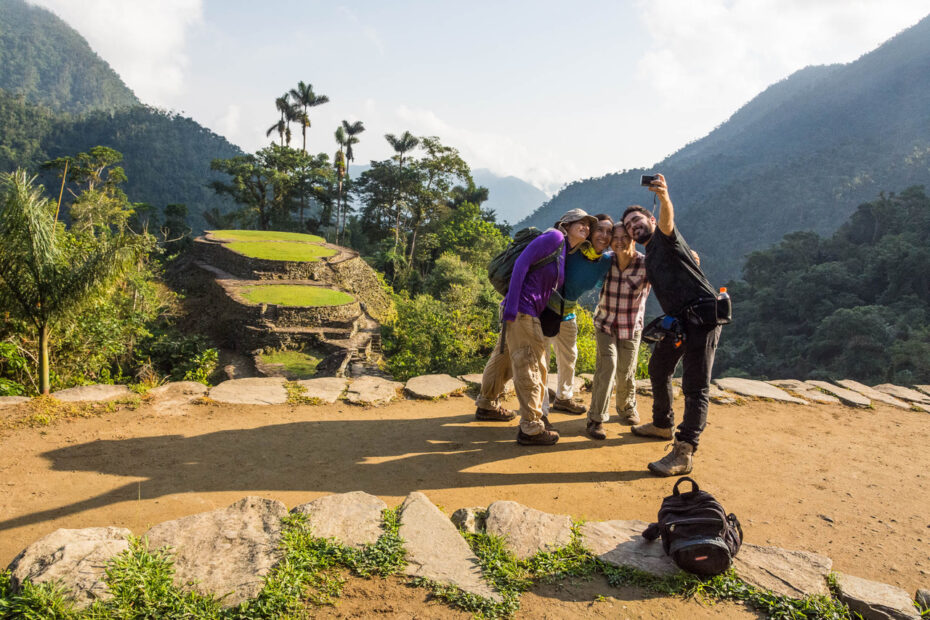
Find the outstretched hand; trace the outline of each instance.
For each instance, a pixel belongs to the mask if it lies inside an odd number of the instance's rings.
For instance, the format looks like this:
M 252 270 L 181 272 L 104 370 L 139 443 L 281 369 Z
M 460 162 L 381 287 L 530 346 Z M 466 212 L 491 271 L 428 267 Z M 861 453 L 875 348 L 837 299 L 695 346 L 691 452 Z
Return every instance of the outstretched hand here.
M 663 174 L 656 174 L 656 179 L 652 181 L 650 185 L 647 189 L 656 194 L 660 200 L 669 200 L 667 184 Z

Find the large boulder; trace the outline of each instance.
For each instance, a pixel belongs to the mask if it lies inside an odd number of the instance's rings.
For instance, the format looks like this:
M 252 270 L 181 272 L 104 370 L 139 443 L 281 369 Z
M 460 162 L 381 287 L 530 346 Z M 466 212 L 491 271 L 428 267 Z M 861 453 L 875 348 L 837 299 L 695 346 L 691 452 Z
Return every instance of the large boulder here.
M 841 402 L 838 398 L 821 391 L 800 380 L 772 380 L 767 382 L 779 388 L 787 390 L 801 398 L 806 400 L 823 404 L 840 404 Z
M 804 551 L 788 550 L 776 547 L 765 547 L 744 543 L 734 559 L 734 568 L 738 576 L 748 583 L 784 596 L 800 598 L 812 595 L 825 595 L 829 593 L 826 580 L 832 566 L 832 560 L 822 555 Z
M 127 386 L 123 385 L 98 384 L 96 385 L 89 385 L 70 388 L 51 393 L 52 397 L 65 402 L 104 402 L 122 399 L 132 397 L 133 393 Z
M 875 390 L 883 392 L 903 401 L 930 404 L 930 396 L 914 389 L 895 385 L 888 383 L 873 386 Z
M 69 591 L 69 596 L 77 609 L 86 607 L 98 599 L 105 599 L 111 596 L 104 581 L 106 564 L 109 560 L 129 548 L 128 537 L 132 534 L 128 529 L 113 527 L 95 527 L 83 529 L 59 529 L 28 546 L 9 565 L 13 587 L 18 589 L 26 578 L 36 584 L 55 581 L 60 581 Z
M 867 580 L 838 572 L 836 576 L 837 594 L 838 598 L 849 606 L 850 612 L 860 614 L 864 620 L 918 620 L 920 616 L 913 604 L 908 593 L 901 589 L 890 585 Z
M 438 583 L 453 585 L 466 592 L 500 602 L 503 598 L 483 579 L 478 559 L 450 520 L 422 493 L 412 492 L 404 501 L 400 510 L 400 536 L 404 541 L 408 563 L 405 571 L 408 576 L 425 578 Z
M 175 584 L 182 587 L 192 582 L 198 591 L 226 597 L 222 600 L 225 606 L 233 606 L 257 595 L 263 587 L 263 578 L 283 555 L 279 545 L 282 529 L 281 520 L 288 514 L 285 505 L 279 501 L 253 497 L 246 497 L 226 508 L 193 515 L 154 526 L 146 534 L 150 548 L 172 547 L 175 559 Z
M 408 380 L 405 385 L 405 390 L 411 397 L 422 399 L 435 399 L 444 397 L 463 392 L 467 387 L 466 383 L 458 379 L 452 377 L 446 374 L 434 374 L 415 377 Z
M 485 526 L 486 531 L 490 534 L 504 538 L 507 548 L 519 559 L 525 559 L 543 551 L 551 551 L 570 544 L 572 536 L 572 522 L 569 516 L 551 514 L 527 507 L 513 501 L 496 501 L 489 506 Z
M 603 561 L 615 566 L 628 566 L 658 576 L 674 575 L 679 569 L 665 553 L 660 540 L 648 542 L 641 535 L 649 524 L 636 520 L 614 520 L 601 522 L 588 522 L 581 526 L 580 531 L 583 541 L 583 545 Z
M 304 395 L 308 398 L 316 399 L 324 403 L 331 404 L 335 403 L 342 395 L 345 391 L 348 384 L 348 380 L 344 378 L 334 377 L 320 377 L 311 379 L 296 381 L 297 385 L 303 387 L 306 391 Z
M 229 404 L 256 405 L 268 405 L 283 404 L 287 402 L 287 391 L 284 385 L 285 381 L 284 377 L 269 377 L 265 378 L 250 378 L 236 379 L 225 381 L 210 389 L 209 398 L 217 402 Z
M 359 548 L 375 543 L 383 532 L 382 523 L 382 512 L 388 507 L 382 500 L 365 492 L 357 491 L 347 493 L 325 496 L 296 507 L 290 512 L 306 514 L 314 536 L 325 538 L 333 538 L 347 546 Z
M 180 382 L 171 382 L 148 391 L 148 401 L 153 411 L 166 414 L 179 413 L 184 411 L 183 407 L 203 396 L 207 393 L 208 387 L 200 382 L 186 381 Z
M 400 390 L 404 387 L 402 383 L 391 381 L 380 377 L 370 376 L 363 377 L 353 380 L 349 386 L 345 397 L 348 402 L 361 405 L 377 405 L 386 404 L 398 398 Z

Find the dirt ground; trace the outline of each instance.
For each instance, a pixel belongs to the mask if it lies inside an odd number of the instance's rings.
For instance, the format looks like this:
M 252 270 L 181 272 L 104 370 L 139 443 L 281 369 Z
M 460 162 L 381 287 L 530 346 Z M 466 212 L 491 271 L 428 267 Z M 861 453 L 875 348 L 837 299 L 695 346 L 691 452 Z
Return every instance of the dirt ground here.
M 381 408 L 361 408 L 342 403 L 331 406 L 243 406 L 191 405 L 164 415 L 143 407 L 36 428 L 7 431 L 0 437 L 0 562 L 3 567 L 25 546 L 55 529 L 113 525 L 141 534 L 158 522 L 229 505 L 247 494 L 275 498 L 291 507 L 330 493 L 364 490 L 395 506 L 411 491 L 420 490 L 448 514 L 464 506 L 484 506 L 503 498 L 542 510 L 591 520 L 630 519 L 653 520 L 673 481 L 650 476 L 644 465 L 662 455 L 666 443 L 633 437 L 628 428 L 609 421 L 607 442 L 595 442 L 583 436 L 584 417 L 553 413 L 552 420 L 563 439 L 554 447 L 525 447 L 515 444 L 515 423 L 475 422 L 471 399 L 463 397 L 433 402 L 400 401 Z M 930 587 L 930 456 L 930 415 L 878 405 L 869 411 L 826 405 L 802 406 L 754 400 L 741 406 L 711 405 L 708 427 L 695 458 L 694 477 L 742 520 L 746 542 L 819 552 L 833 559 L 835 570 L 900 586 L 913 596 L 916 589 Z M 654 597 L 637 589 L 617 589 L 599 581 L 538 587 L 523 597 L 521 617 L 611 616 L 630 617 L 756 617 L 737 605 L 703 606 L 696 602 Z M 460 615 L 396 580 L 352 580 L 332 617 L 357 617 L 383 610 L 398 617 L 456 617 Z M 650 412 L 651 399 L 640 398 L 640 413 Z M 0 417 L 22 415 L 8 406 Z

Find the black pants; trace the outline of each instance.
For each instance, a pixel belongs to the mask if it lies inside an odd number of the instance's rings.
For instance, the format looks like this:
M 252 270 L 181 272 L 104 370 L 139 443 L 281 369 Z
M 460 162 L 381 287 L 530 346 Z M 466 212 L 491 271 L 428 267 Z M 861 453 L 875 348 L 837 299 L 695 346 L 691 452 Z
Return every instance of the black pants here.
M 710 328 L 684 324 L 685 339 L 680 347 L 675 348 L 673 339 L 667 337 L 657 343 L 649 363 L 649 371 L 654 398 L 653 407 L 653 423 L 656 427 L 667 428 L 674 426 L 674 412 L 672 408 L 672 385 L 671 380 L 679 361 L 683 359 L 682 389 L 685 401 L 683 419 L 675 436 L 678 441 L 691 443 L 697 449 L 699 437 L 706 425 L 709 399 L 709 386 L 715 354 L 721 330 L 720 326 Z

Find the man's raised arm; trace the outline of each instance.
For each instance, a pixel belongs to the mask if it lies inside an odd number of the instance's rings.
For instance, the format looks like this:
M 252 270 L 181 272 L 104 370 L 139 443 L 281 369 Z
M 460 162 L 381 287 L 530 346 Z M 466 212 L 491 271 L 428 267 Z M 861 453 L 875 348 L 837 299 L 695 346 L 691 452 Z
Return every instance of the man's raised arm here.
M 663 174 L 657 174 L 657 179 L 653 181 L 648 189 L 657 195 L 660 203 L 660 215 L 658 221 L 658 228 L 666 235 L 671 235 L 674 228 L 674 208 L 669 196 L 666 182 Z

